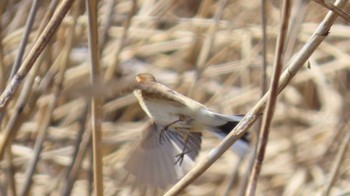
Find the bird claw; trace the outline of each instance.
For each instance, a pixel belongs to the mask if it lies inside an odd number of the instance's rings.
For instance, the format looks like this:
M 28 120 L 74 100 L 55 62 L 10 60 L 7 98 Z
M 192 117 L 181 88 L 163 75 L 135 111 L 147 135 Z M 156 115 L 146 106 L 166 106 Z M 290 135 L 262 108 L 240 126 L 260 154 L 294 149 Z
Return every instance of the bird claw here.
M 162 142 L 164 138 L 164 132 L 168 130 L 168 128 L 174 124 L 179 122 L 182 121 L 183 116 L 182 118 L 180 115 L 179 119 L 172 122 L 165 126 L 161 129 L 160 134 L 159 141 L 161 145 L 162 143 Z
M 164 132 L 168 130 L 166 129 L 169 127 L 165 126 L 167 127 L 162 128 L 159 135 L 159 142 L 161 145 L 164 138 Z
M 184 159 L 184 156 L 190 152 L 192 151 L 190 150 L 189 150 L 185 152 L 182 152 L 176 155 L 175 157 L 178 157 L 175 163 L 174 164 L 175 166 L 178 162 L 180 167 L 181 166 Z

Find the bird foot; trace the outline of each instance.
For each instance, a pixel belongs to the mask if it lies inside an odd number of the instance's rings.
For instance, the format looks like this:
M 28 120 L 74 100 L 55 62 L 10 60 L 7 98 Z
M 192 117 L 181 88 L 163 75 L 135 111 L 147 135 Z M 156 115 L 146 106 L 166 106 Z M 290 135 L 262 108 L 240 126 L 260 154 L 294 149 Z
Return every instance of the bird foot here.
M 175 166 L 178 162 L 180 167 L 183 161 L 184 157 L 184 156 L 190 152 L 192 151 L 190 150 L 189 150 L 185 152 L 184 151 L 176 155 L 175 157 L 178 157 L 175 163 L 174 164 Z
M 179 122 L 183 121 L 183 118 L 185 117 L 180 116 L 179 119 L 172 122 L 168 124 L 161 129 L 160 134 L 159 141 L 161 145 L 162 143 L 162 142 L 164 138 L 164 132 L 168 130 L 169 127 Z
M 161 145 L 164 138 L 164 132 L 168 130 L 166 129 L 169 127 L 165 126 L 167 127 L 163 127 L 160 132 L 159 137 L 159 142 Z

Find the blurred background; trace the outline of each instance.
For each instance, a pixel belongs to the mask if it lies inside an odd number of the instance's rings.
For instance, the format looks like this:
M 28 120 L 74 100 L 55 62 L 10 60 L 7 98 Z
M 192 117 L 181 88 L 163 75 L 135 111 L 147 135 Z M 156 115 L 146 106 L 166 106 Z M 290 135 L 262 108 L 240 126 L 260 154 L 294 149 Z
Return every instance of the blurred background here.
M 119 85 L 126 85 L 117 81 L 122 78 L 144 72 L 152 73 L 158 81 L 204 104 L 216 112 L 228 114 L 245 114 L 257 103 L 263 93 L 263 77 L 262 6 L 260 1 L 214 0 L 102 0 L 98 2 L 99 36 L 99 49 L 102 80 L 109 84 L 97 91 L 105 93 L 103 100 L 102 144 L 105 195 L 142 195 L 145 190 L 135 190 L 133 177 L 128 177 L 123 167 L 130 151 L 140 138 L 140 131 L 148 119 L 132 94 L 121 96 L 112 89 Z M 56 32 L 23 81 L 18 91 L 1 114 L 0 136 L 3 143 L 6 134 L 10 135 L 0 165 L 0 195 L 13 195 L 29 192 L 33 195 L 92 195 L 91 122 L 89 76 L 88 24 L 85 1 L 75 1 Z M 329 35 L 278 98 L 265 159 L 258 185 L 257 195 L 319 195 L 330 185 L 330 195 L 350 195 L 350 153 L 347 149 L 349 141 L 350 33 L 349 21 L 338 17 Z M 60 1 L 20 1 L 1 0 L 0 5 L 0 91 L 5 88 L 9 78 L 17 71 L 12 67 L 19 66 L 48 22 Z M 246 155 L 243 159 L 228 151 L 182 193 L 186 195 L 240 195 L 244 186 L 251 157 Z M 285 52 L 285 66 L 308 40 L 327 13 L 327 8 L 313 1 L 294 0 L 287 46 Z M 280 22 L 281 0 L 266 1 L 266 39 L 267 85 L 271 74 L 276 40 Z M 202 151 L 196 162 L 206 157 L 209 151 L 220 143 L 211 133 L 204 133 Z M 252 149 L 256 140 L 257 125 L 251 128 Z M 162 190 L 146 194 L 163 194 Z M 349 4 L 343 10 L 349 14 Z M 28 24 L 32 16 L 32 25 Z

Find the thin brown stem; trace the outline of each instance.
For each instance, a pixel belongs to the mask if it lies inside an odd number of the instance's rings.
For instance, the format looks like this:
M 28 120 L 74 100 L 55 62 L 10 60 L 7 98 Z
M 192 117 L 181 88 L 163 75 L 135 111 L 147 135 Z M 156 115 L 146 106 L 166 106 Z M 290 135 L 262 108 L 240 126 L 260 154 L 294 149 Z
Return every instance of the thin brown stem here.
M 132 2 L 132 7 L 125 22 L 123 26 L 123 30 L 118 42 L 113 58 L 110 64 L 109 64 L 105 73 L 105 80 L 110 80 L 114 76 L 116 68 L 120 67 L 119 66 L 120 59 L 120 55 L 127 39 L 128 31 L 131 24 L 131 20 L 134 15 L 135 15 L 137 8 L 137 2 L 138 1 L 134 0 Z
M 224 8 L 227 3 L 227 0 L 221 0 L 220 3 L 220 5 L 217 10 L 215 14 L 214 19 L 215 22 L 209 30 L 208 35 L 207 35 L 202 47 L 197 61 L 196 66 L 202 72 L 205 67 L 209 54 L 212 48 L 213 44 L 215 40 L 215 34 L 217 30 L 219 21 L 222 17 Z
M 215 23 L 213 24 L 209 30 L 204 42 L 201 47 L 196 64 L 197 73 L 196 74 L 196 78 L 194 82 L 189 90 L 191 97 L 195 92 L 195 88 L 194 88 L 199 81 L 202 74 L 202 73 L 207 65 L 206 65 L 210 52 L 212 49 L 213 43 L 215 42 L 215 38 L 216 32 L 218 28 L 218 24 L 220 20 L 222 17 L 225 6 L 227 4 L 227 0 L 220 0 L 220 5 L 217 9 L 215 13 L 214 18 Z
M 13 164 L 13 156 L 10 148 L 7 148 L 6 153 L 7 172 L 7 182 L 8 180 L 10 190 L 12 195 L 17 195 L 16 184 L 16 182 L 14 178 L 15 174 L 15 170 Z
M 289 0 L 284 0 L 282 7 L 282 21 L 279 34 L 276 45 L 277 45 L 275 54 L 274 67 L 274 71 L 272 80 L 270 86 L 270 91 L 266 109 L 265 114 L 263 118 L 257 154 L 256 158 L 247 188 L 246 195 L 254 196 L 256 191 L 257 184 L 264 158 L 271 124 L 274 113 L 275 107 L 276 102 L 278 94 L 278 84 L 280 76 L 283 66 L 283 54 L 285 46 L 288 29 L 289 20 L 291 3 Z
M 100 42 L 100 53 L 101 55 L 104 47 L 107 42 L 108 36 L 108 31 L 111 25 L 113 16 L 113 12 L 115 7 L 116 1 L 114 0 L 108 0 L 106 4 L 107 10 L 105 15 L 104 13 L 104 17 L 102 21 L 101 27 Z
M 260 98 L 261 98 L 266 94 L 267 88 L 267 36 L 266 31 L 267 23 L 266 4 L 266 0 L 261 0 L 262 8 L 261 6 L 262 27 L 261 25 L 262 31 L 262 38 L 261 42 L 262 46 L 262 63 L 261 82 L 260 87 L 261 85 L 261 93 Z M 261 119 L 259 119 L 257 128 L 256 132 L 254 132 L 253 142 L 254 146 L 252 151 L 249 157 L 249 162 L 243 179 L 240 185 L 240 189 L 239 190 L 238 195 L 243 195 L 246 191 L 250 175 L 251 175 L 252 169 L 254 165 L 254 159 L 256 155 L 258 147 L 258 138 L 260 134 L 260 131 L 262 123 Z
M 4 88 L 6 81 L 5 76 L 4 78 L 5 74 L 5 69 L 4 58 L 3 49 L 3 45 L 0 41 L 0 90 L 1 92 Z M 0 24 L 0 40 L 3 40 L 3 35 L 2 30 L 3 32 L 2 28 L 3 28 Z M 0 14 L 2 14 L 1 12 Z
M 91 108 L 92 120 L 91 118 L 92 126 L 92 132 L 93 164 L 94 172 L 94 192 L 96 196 L 103 196 L 103 171 L 102 150 L 101 152 L 102 145 L 101 141 L 102 135 L 102 130 L 101 126 L 102 118 L 102 98 L 93 97 L 91 103 Z M 92 1 L 86 0 L 87 11 L 88 15 L 89 33 L 88 38 L 89 42 L 90 58 L 91 62 L 90 69 L 90 76 L 91 84 L 95 85 L 100 79 L 99 50 L 98 49 L 98 37 L 97 14 L 97 1 L 93 0 Z
M 233 186 L 234 186 L 235 182 L 238 182 L 235 180 L 237 180 L 239 172 L 239 169 L 243 162 L 244 158 L 245 157 L 239 157 L 238 161 L 234 168 L 233 169 L 232 173 L 229 177 L 227 185 L 225 190 L 223 194 L 225 196 L 229 196 Z
M 27 19 L 24 33 L 19 46 L 19 50 L 15 60 L 12 66 L 12 68 L 9 76 L 8 81 L 10 81 L 14 75 L 18 70 L 23 58 L 25 50 L 28 40 L 30 32 L 31 32 L 35 17 L 40 4 L 40 0 L 34 0 L 31 7 L 29 15 Z
M 266 1 L 267 0 L 263 0 L 261 1 L 262 5 L 262 45 L 262 65 L 261 84 L 261 97 L 266 93 L 267 89 L 267 72 L 266 74 L 267 66 L 267 35 L 266 31 L 267 26 Z
M 68 170 L 67 171 L 66 179 L 61 193 L 62 196 L 69 195 L 70 195 L 75 182 L 76 177 L 80 168 L 84 155 L 87 151 L 89 142 L 91 141 L 91 129 L 86 130 L 86 124 L 88 113 L 88 103 L 86 103 L 84 107 L 84 110 L 81 116 L 80 123 L 80 127 L 78 136 L 76 140 L 75 146 L 75 150 L 72 157 L 72 161 L 70 166 Z
M 309 0 L 296 0 L 298 1 L 294 1 L 294 5 L 292 9 L 293 10 L 291 14 L 290 20 L 290 24 L 288 30 L 288 36 L 285 50 L 284 59 L 284 63 L 288 62 L 290 59 L 298 42 L 298 39 L 300 32 L 307 10 L 309 4 Z
M 350 142 L 350 135 L 349 126 L 345 126 L 346 131 L 343 132 L 345 132 L 345 136 L 344 136 L 340 146 L 338 152 L 332 165 L 330 175 L 329 173 L 328 181 L 325 186 L 323 194 L 324 196 L 328 196 L 330 193 L 332 187 L 336 180 L 341 164 L 344 160 L 346 152 Z

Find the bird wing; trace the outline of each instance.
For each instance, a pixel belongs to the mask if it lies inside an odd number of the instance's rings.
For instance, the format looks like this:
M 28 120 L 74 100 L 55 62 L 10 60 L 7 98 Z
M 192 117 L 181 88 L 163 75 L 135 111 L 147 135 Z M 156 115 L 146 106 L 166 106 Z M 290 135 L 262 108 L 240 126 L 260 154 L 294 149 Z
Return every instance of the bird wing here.
M 170 131 L 164 131 L 164 138 L 160 143 L 159 137 L 162 127 L 154 123 L 150 123 L 142 131 L 143 136 L 140 142 L 133 150 L 129 158 L 126 162 L 125 167 L 131 174 L 135 176 L 137 182 L 143 184 L 147 185 L 150 187 L 164 189 L 170 185 L 175 183 L 184 173 L 185 168 L 192 166 L 194 164 L 191 160 L 194 155 L 187 155 L 191 157 L 185 157 L 184 161 L 182 165 L 174 164 L 176 160 L 175 156 L 179 153 L 174 143 L 179 143 L 180 138 Z M 198 148 L 198 138 L 195 137 L 191 143 L 197 143 L 195 149 L 198 153 L 200 146 L 200 142 Z
M 143 135 L 143 138 L 133 151 L 130 156 L 125 165 L 125 168 L 132 174 L 136 177 L 137 182 L 148 185 L 152 187 L 159 188 L 165 188 L 169 185 L 175 183 L 177 180 L 177 174 L 174 165 L 174 155 L 175 157 L 173 146 L 169 140 L 165 140 L 161 145 L 159 142 L 159 131 L 158 125 L 154 124 L 150 124 L 142 131 Z

